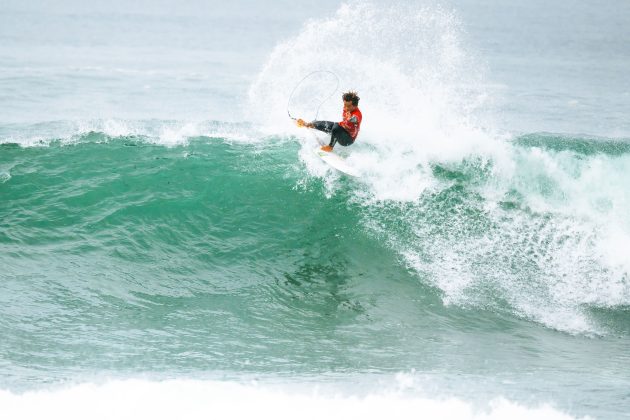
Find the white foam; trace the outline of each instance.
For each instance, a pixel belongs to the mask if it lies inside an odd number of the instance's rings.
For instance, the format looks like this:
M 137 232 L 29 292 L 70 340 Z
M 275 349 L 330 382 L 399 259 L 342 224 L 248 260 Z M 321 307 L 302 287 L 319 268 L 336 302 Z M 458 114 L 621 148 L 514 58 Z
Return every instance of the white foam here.
M 206 419 L 210 418 L 233 419 L 271 418 L 278 419 L 312 419 L 335 418 L 368 420 L 388 418 L 405 419 L 431 418 L 466 419 L 568 419 L 573 418 L 545 404 L 534 407 L 528 407 L 497 397 L 481 408 L 456 397 L 431 398 L 410 395 L 393 390 L 363 395 L 327 391 L 321 387 L 289 386 L 264 386 L 253 383 L 189 380 L 150 381 L 132 379 L 111 381 L 101 384 L 87 383 L 51 390 L 31 391 L 20 394 L 0 390 L 0 408 L 3 418 L 18 419 L 114 419 L 118 420 L 143 418 L 156 420 L 177 418 L 186 419 Z
M 123 137 L 134 137 L 139 141 L 170 147 L 187 144 L 191 138 L 202 137 L 222 138 L 228 141 L 244 143 L 253 143 L 265 141 L 263 136 L 256 130 L 247 124 L 240 124 L 211 121 L 171 121 L 149 120 L 98 119 L 94 120 L 62 121 L 45 122 L 27 126 L 17 126 L 10 130 L 0 138 L 0 143 L 16 143 L 23 147 L 35 147 L 48 146 L 53 142 L 59 142 L 63 144 L 72 144 L 83 141 L 84 137 L 91 133 L 101 133 L 111 139 Z
M 447 225 L 440 229 L 433 229 L 430 219 L 436 217 L 424 204 L 404 214 L 402 223 L 413 236 L 405 235 L 398 232 L 390 233 L 389 243 L 401 253 L 410 266 L 442 290 L 445 304 L 496 306 L 502 300 L 509 302 L 515 313 L 555 329 L 575 333 L 607 333 L 589 315 L 585 308 L 594 307 L 612 308 L 630 304 L 630 257 L 627 251 L 630 246 L 630 221 L 628 217 L 628 194 L 623 190 L 630 168 L 630 158 L 623 156 L 593 156 L 584 158 L 568 152 L 553 152 L 539 149 L 513 148 L 513 166 L 506 173 L 500 170 L 477 190 L 483 197 L 483 203 L 466 202 L 463 206 L 484 211 L 478 217 L 472 219 L 455 207 Z M 504 210 L 499 202 L 517 193 L 518 208 Z M 484 230 L 478 233 L 467 224 L 476 222 L 479 217 L 486 220 Z

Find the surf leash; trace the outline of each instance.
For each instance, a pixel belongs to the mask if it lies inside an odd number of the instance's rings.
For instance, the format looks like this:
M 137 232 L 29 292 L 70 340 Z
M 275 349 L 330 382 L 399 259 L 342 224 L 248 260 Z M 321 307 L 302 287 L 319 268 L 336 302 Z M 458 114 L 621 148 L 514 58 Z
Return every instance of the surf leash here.
M 297 118 L 292 116 L 290 112 L 290 106 L 291 100 L 297 89 L 305 80 L 315 74 L 320 73 L 328 73 L 334 76 L 336 80 L 336 85 L 334 90 L 324 99 L 320 103 L 316 111 L 314 120 L 316 120 L 318 116 L 321 106 L 336 93 L 339 87 L 340 80 L 337 74 L 329 70 L 317 70 L 308 74 L 301 79 L 294 87 L 289 96 L 287 103 L 287 113 L 289 117 L 293 120 L 297 120 Z

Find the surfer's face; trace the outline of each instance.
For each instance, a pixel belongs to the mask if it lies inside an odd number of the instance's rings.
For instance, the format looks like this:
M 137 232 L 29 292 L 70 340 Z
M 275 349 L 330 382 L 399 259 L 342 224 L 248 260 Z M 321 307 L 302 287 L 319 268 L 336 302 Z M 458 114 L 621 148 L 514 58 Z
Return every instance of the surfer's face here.
M 344 105 L 344 111 L 351 112 L 355 110 L 356 108 L 352 103 L 351 101 L 343 101 Z

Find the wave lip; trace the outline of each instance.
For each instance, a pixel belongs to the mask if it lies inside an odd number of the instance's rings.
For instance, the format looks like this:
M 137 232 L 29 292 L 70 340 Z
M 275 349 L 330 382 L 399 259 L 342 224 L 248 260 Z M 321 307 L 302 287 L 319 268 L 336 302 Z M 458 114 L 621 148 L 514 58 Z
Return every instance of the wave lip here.
M 139 120 L 109 119 L 96 119 L 92 120 L 70 120 L 41 122 L 36 124 L 13 124 L 0 126 L 0 144 L 16 144 L 22 147 L 43 147 L 58 143 L 63 145 L 84 143 L 92 141 L 105 142 L 110 139 L 123 138 L 134 138 L 149 143 L 168 147 L 186 145 L 191 138 L 202 137 L 219 138 L 242 143 L 255 143 L 260 142 L 261 137 L 255 128 L 249 123 L 234 123 L 219 121 Z

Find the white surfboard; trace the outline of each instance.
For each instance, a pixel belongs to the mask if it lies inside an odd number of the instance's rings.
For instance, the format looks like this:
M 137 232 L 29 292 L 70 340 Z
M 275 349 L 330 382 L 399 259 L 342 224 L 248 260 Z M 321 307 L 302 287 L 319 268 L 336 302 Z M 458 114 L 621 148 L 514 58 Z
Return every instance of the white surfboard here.
M 322 160 L 334 168 L 348 175 L 355 177 L 359 177 L 359 173 L 356 169 L 349 165 L 347 163 L 344 158 L 338 155 L 333 152 L 326 152 L 322 150 L 318 146 L 314 151 Z

